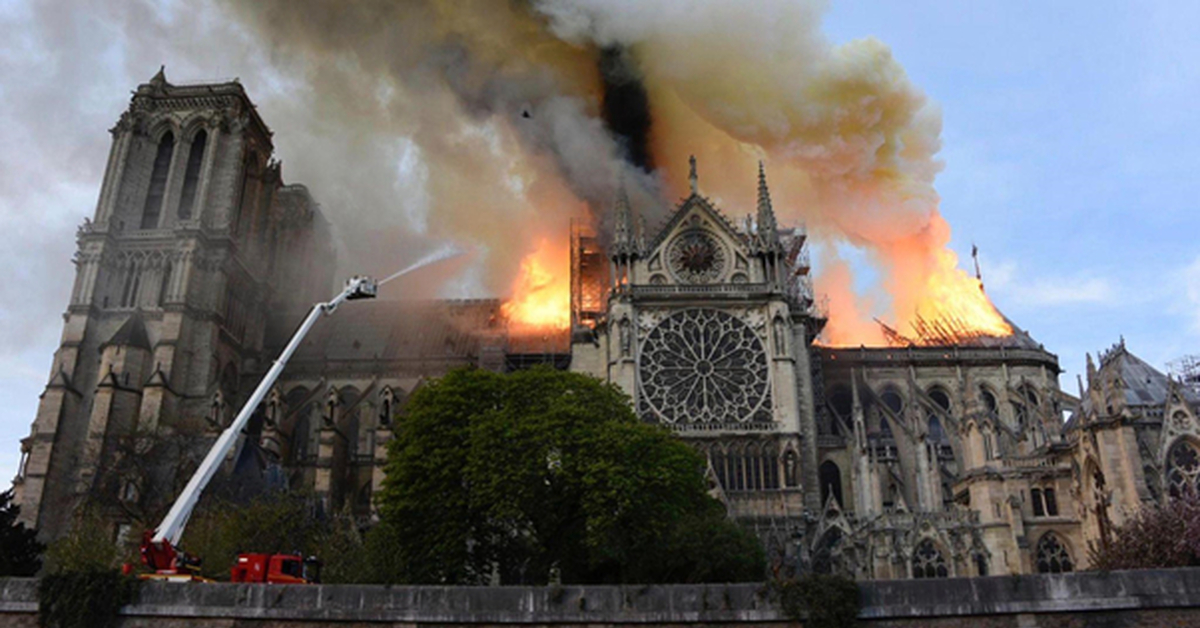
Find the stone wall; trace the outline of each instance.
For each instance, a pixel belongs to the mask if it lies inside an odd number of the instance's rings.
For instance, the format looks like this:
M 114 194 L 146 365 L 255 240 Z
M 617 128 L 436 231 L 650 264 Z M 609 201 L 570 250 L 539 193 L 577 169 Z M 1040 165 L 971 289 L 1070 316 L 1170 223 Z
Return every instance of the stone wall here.
M 766 626 L 789 624 L 771 600 L 764 584 L 724 585 L 512 587 L 392 587 L 357 585 L 290 586 L 225 584 L 174 584 L 153 582 L 144 584 L 137 603 L 123 609 L 122 628 L 214 628 L 296 626 L 329 627 L 397 625 L 414 626 L 536 626 L 584 624 L 594 627 L 756 624 Z M 1183 626 L 1200 625 L 1200 568 L 1106 573 L 1090 572 L 1059 575 L 861 582 L 863 625 L 876 627 L 913 626 L 982 628 Z M 36 627 L 36 580 L 0 578 L 0 626 Z

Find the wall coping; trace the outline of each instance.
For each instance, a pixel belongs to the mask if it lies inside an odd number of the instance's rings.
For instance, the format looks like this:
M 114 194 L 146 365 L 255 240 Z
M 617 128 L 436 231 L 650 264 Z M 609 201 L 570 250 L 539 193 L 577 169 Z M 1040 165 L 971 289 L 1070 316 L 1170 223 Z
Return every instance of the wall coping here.
M 415 622 L 434 624 L 585 624 L 738 623 L 785 622 L 789 620 L 773 603 L 765 584 L 523 587 L 462 587 L 351 585 L 277 585 L 146 582 L 141 589 L 137 603 L 122 608 L 122 616 L 139 617 L 267 619 L 310 621 Z M 1069 613 L 1162 608 L 1200 608 L 1200 568 L 949 579 L 859 582 L 863 619 L 890 619 L 1021 614 Z M 0 577 L 0 615 L 37 613 L 37 580 Z

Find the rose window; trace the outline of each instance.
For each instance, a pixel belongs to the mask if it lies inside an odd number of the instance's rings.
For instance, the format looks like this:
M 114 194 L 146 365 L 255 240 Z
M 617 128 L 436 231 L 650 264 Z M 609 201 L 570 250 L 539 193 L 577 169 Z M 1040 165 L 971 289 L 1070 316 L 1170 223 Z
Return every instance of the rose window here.
M 657 325 L 644 340 L 639 360 L 642 415 L 669 423 L 690 423 L 771 421 L 771 410 L 767 359 L 763 345 L 757 334 L 744 321 L 724 312 L 707 309 L 690 309 L 672 314 Z
M 686 232 L 675 239 L 668 249 L 668 260 L 671 271 L 679 280 L 688 283 L 710 283 L 717 280 L 723 274 L 726 264 L 726 253 L 721 244 L 709 234 L 703 231 L 696 230 Z

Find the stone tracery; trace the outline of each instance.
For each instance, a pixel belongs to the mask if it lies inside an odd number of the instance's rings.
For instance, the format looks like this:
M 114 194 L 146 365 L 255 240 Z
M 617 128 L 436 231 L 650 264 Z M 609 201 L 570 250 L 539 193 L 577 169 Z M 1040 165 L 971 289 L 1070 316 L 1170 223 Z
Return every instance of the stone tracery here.
M 1186 493 L 1200 490 L 1200 453 L 1192 442 L 1185 440 L 1180 440 L 1170 448 L 1167 455 L 1166 482 L 1169 494 L 1173 497 L 1178 497 Z
M 1047 533 L 1038 542 L 1036 553 L 1036 566 L 1039 573 L 1063 573 L 1073 571 L 1074 566 L 1069 554 L 1063 545 L 1054 533 Z
M 722 422 L 739 423 L 771 419 L 768 368 L 764 347 L 757 334 L 744 322 L 725 312 L 709 309 L 691 309 L 678 312 L 664 319 L 647 335 L 641 351 L 639 371 L 645 409 L 664 422 Z

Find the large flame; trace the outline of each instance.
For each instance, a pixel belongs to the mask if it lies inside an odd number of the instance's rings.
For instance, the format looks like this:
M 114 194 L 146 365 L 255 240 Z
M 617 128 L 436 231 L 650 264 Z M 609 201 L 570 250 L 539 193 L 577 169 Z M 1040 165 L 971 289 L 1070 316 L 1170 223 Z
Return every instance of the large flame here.
M 984 293 L 981 281 L 956 266 L 956 255 L 950 250 L 943 249 L 934 251 L 939 259 L 939 267 L 924 279 L 924 289 L 919 295 L 914 314 L 906 326 L 925 338 L 939 330 L 950 336 L 1008 336 L 1014 331 Z
M 850 287 L 852 280 L 849 267 L 842 260 L 833 260 L 818 280 L 818 289 L 829 296 L 829 322 L 823 333 L 822 343 L 835 346 L 881 346 L 902 344 L 933 345 L 957 344 L 987 337 L 1005 337 L 1013 334 L 1013 329 L 984 293 L 982 282 L 959 267 L 957 254 L 948 247 L 949 227 L 937 212 L 932 215 L 929 227 L 909 237 L 897 239 L 880 248 L 889 271 L 887 290 L 892 299 L 891 315 L 883 322 L 870 313 L 874 303 L 853 293 Z
M 570 302 L 569 251 L 567 242 L 553 242 L 548 238 L 542 238 L 536 249 L 522 260 L 520 270 L 512 288 L 512 296 L 501 308 L 508 321 L 510 329 L 518 333 L 542 333 L 550 331 L 564 331 L 570 327 Z

